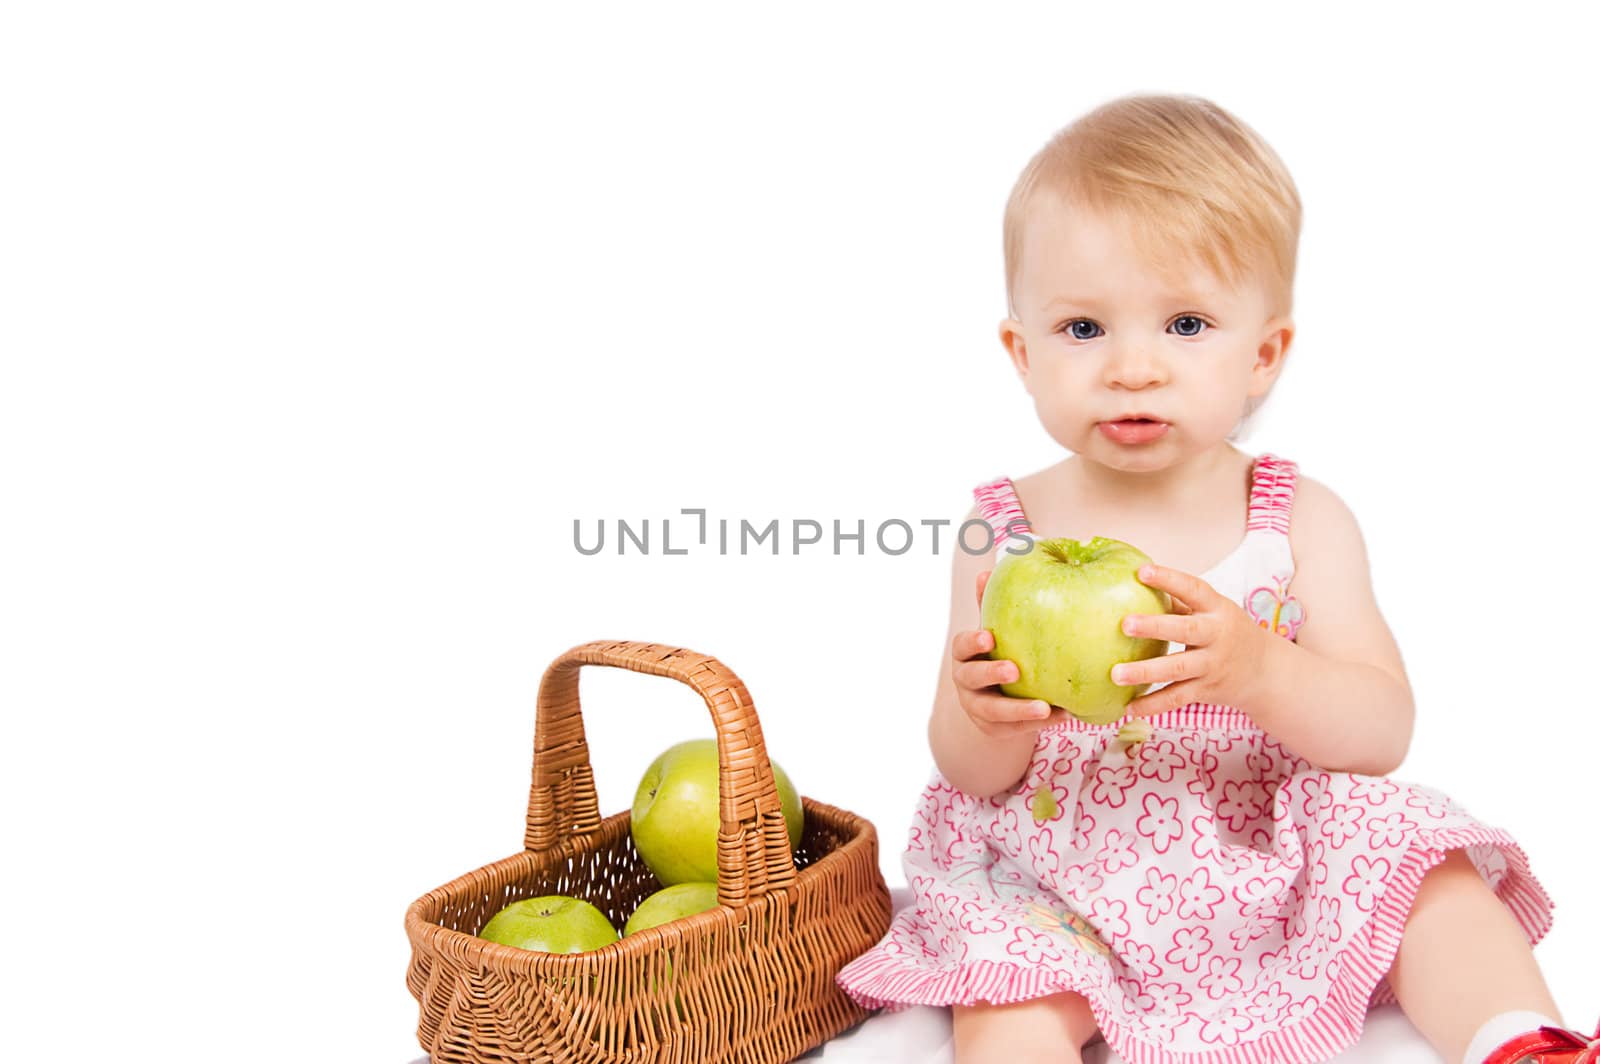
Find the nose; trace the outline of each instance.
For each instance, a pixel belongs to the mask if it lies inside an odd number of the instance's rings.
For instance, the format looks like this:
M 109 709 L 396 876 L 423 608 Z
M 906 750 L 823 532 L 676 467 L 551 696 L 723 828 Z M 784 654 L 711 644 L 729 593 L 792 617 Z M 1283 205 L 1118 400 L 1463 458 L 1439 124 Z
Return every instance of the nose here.
M 1159 356 L 1152 354 L 1150 345 L 1136 342 L 1116 345 L 1109 354 L 1105 368 L 1104 383 L 1108 386 L 1136 390 L 1166 382 L 1167 371 Z

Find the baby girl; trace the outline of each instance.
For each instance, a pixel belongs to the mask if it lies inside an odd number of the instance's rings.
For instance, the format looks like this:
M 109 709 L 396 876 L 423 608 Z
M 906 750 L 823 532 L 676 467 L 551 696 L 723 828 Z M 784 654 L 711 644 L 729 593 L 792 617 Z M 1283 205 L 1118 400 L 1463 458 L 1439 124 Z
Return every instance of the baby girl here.
M 916 903 L 898 913 L 885 939 L 840 972 L 838 983 L 866 1008 L 951 1005 L 957 1061 L 1073 1061 L 1098 1036 L 1133 1064 L 1326 1061 L 1357 1041 L 1370 1003 L 1395 1001 L 1449 1063 L 1600 1060 L 1600 1042 L 1564 1028 L 1531 950 L 1550 925 L 1551 904 L 1514 839 L 1434 790 L 1385 778 L 1403 761 L 1412 735 L 1413 699 L 1400 653 L 1376 604 L 1359 526 L 1341 498 L 1281 456 L 1245 454 L 1231 443 L 1281 372 L 1295 331 L 1290 316 L 1301 206 L 1284 164 L 1253 130 L 1211 102 L 1186 95 L 1114 99 L 1058 133 L 1024 168 L 1004 212 L 1004 249 L 1009 312 L 999 335 L 1046 431 L 1071 455 L 1031 475 L 979 484 L 972 514 L 995 532 L 987 555 L 954 551 L 951 631 L 927 734 L 937 770 L 923 793 L 903 861 Z M 1114 667 L 1113 682 L 1147 689 L 1113 725 L 1089 725 L 1044 702 L 1003 695 L 1018 666 L 988 657 L 995 639 L 977 623 L 985 582 L 1001 552 L 1027 549 L 1037 537 L 1125 540 L 1155 559 L 1137 578 L 1171 595 L 1172 613 L 1124 617 L 1126 633 L 1171 642 L 1169 654 Z

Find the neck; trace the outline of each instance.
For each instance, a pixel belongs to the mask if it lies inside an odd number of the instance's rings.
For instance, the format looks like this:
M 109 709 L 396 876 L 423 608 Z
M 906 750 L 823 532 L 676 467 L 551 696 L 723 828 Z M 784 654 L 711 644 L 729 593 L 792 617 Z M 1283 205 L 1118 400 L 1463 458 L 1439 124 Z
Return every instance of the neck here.
M 1161 469 L 1145 471 L 1119 470 L 1079 455 L 1068 464 L 1068 475 L 1075 478 L 1080 496 L 1092 505 L 1110 508 L 1155 509 L 1165 511 L 1186 508 L 1204 499 L 1213 498 L 1225 479 L 1231 481 L 1232 471 L 1241 453 L 1227 443 L 1220 444 Z

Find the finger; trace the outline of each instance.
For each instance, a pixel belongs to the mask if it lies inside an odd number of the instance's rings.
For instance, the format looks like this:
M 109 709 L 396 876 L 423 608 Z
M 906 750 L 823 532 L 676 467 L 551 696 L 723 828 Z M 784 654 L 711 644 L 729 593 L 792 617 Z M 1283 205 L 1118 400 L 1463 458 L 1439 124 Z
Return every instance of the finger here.
M 952 657 L 958 661 L 966 661 L 981 658 L 992 650 L 995 645 L 993 633 L 986 629 L 975 629 L 957 633 L 952 641 L 951 648 Z
M 1186 613 L 1205 609 L 1220 597 L 1209 584 L 1197 577 L 1182 571 L 1152 564 L 1139 567 L 1138 576 L 1142 583 L 1166 591 L 1188 609 L 1181 611 Z
M 1139 661 L 1120 663 L 1112 668 L 1112 682 L 1122 686 L 1135 686 L 1147 683 L 1174 683 L 1203 675 L 1206 660 L 1201 650 L 1186 650 Z
M 1167 686 L 1133 700 L 1126 708 L 1127 714 L 1133 717 L 1147 717 L 1178 709 L 1197 699 L 1198 692 L 1196 682 L 1188 681 Z
M 956 665 L 954 672 L 954 678 L 957 685 L 976 691 L 1002 684 L 1015 682 L 1019 677 L 1018 666 L 1012 661 L 979 659 Z
M 1066 717 L 1066 711 L 1057 709 L 1053 711 L 1049 717 L 1012 722 L 992 722 L 974 718 L 974 726 L 983 734 L 989 737 L 1003 740 L 1025 735 L 1032 735 L 1061 723 Z
M 979 607 L 981 608 L 984 590 L 992 570 L 984 570 L 977 575 L 977 596 Z
M 1216 639 L 1216 628 L 1212 614 L 1130 614 L 1123 619 L 1122 629 L 1125 634 L 1133 637 L 1163 640 L 1189 646 L 1205 646 Z
M 992 724 L 1022 724 L 1035 725 L 1065 715 L 1065 710 L 1058 709 L 1041 700 L 1013 698 L 1002 694 L 976 694 L 969 697 L 970 714 Z

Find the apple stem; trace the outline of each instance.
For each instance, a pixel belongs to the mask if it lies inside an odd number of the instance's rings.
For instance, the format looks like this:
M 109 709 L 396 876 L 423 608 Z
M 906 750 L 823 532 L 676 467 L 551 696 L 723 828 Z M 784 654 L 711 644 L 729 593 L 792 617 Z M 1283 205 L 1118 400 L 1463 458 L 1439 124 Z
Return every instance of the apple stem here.
M 1056 539 L 1049 539 L 1039 544 L 1044 551 L 1055 560 L 1071 564 L 1077 564 L 1077 560 L 1072 555 L 1068 546 L 1071 541 Z

